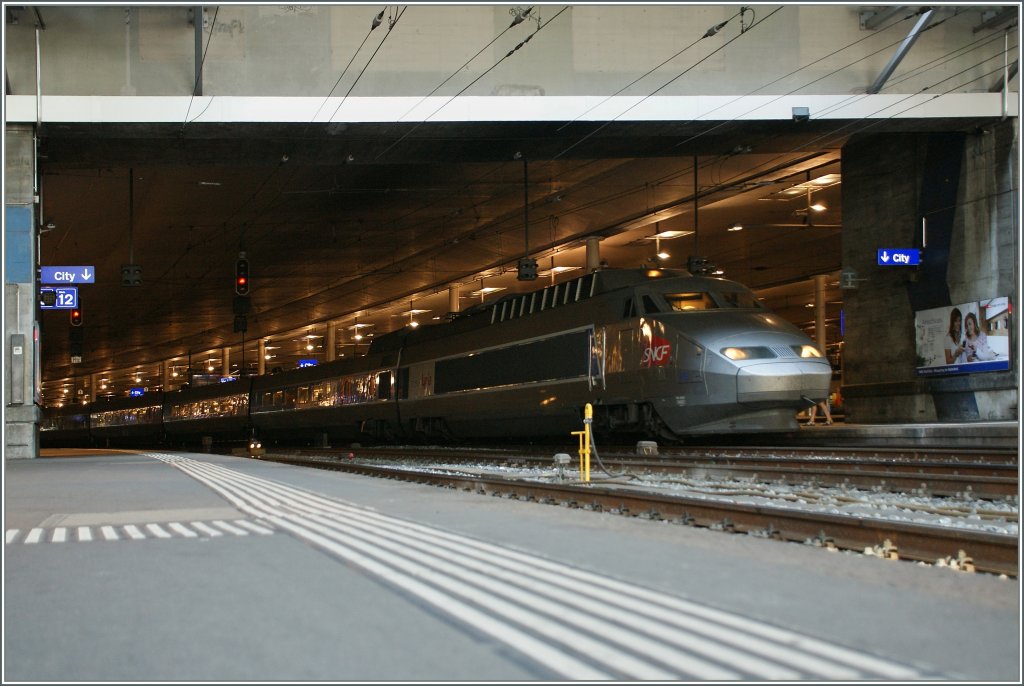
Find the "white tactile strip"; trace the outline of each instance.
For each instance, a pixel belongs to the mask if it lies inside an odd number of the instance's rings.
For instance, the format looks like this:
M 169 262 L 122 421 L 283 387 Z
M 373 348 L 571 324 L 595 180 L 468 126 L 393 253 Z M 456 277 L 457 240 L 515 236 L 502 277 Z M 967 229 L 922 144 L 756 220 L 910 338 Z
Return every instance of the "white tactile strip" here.
M 570 680 L 605 680 L 918 680 L 932 677 L 925 671 L 661 592 L 643 588 L 534 555 L 375 512 L 369 509 L 198 460 L 167 454 L 151 454 L 211 487 L 245 515 L 288 533 L 430 605 L 462 623 L 497 640 Z
M 5 545 L 16 544 L 34 545 L 38 544 L 83 543 L 180 538 L 194 539 L 227 536 L 270 535 L 274 533 L 273 527 L 263 523 L 258 524 L 244 519 L 230 520 L 167 522 L 93 526 L 59 526 L 50 528 L 36 527 L 27 530 L 7 529 L 5 533 Z

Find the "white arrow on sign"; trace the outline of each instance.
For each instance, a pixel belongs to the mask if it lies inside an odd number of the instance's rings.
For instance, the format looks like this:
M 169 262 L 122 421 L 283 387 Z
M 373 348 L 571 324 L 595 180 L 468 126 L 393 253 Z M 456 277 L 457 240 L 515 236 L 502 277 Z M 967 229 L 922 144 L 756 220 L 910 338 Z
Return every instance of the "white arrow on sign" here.
M 889 261 L 889 256 L 887 252 L 888 251 L 883 251 L 882 256 L 881 254 L 881 259 L 884 263 Z
M 92 274 L 90 271 L 88 267 L 86 267 L 83 271 L 82 273 L 83 279 L 88 280 L 92 278 Z

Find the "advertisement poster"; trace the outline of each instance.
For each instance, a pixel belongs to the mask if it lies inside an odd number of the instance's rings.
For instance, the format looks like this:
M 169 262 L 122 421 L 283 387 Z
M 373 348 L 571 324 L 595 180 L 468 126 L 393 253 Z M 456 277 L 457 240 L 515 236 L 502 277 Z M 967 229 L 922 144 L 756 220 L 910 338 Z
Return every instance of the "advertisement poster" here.
M 1010 366 L 1010 331 L 1009 327 L 1010 305 L 1008 297 L 990 299 L 915 312 L 917 363 L 917 375 L 942 375 L 1009 370 Z

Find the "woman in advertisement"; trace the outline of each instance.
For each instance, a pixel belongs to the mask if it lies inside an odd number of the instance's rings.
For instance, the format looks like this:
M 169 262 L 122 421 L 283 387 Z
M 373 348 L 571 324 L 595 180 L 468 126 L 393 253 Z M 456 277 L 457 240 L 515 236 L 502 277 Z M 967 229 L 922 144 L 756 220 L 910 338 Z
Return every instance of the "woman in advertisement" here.
M 964 324 L 966 330 L 963 345 L 965 357 L 967 362 L 987 361 L 996 358 L 996 353 L 989 347 L 986 334 L 980 330 L 977 316 L 972 312 L 967 313 Z
M 945 342 L 945 356 L 946 364 L 954 364 L 966 362 L 965 347 L 966 340 L 961 342 L 963 316 L 958 308 L 954 307 L 951 311 L 947 338 Z

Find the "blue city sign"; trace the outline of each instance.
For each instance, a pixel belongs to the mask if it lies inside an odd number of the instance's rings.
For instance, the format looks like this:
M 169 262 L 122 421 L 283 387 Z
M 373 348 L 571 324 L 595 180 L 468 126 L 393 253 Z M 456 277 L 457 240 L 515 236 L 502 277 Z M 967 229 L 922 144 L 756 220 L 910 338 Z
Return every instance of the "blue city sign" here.
M 78 292 L 77 287 L 63 287 L 59 288 L 41 288 L 39 292 L 52 291 L 56 293 L 55 303 L 52 305 L 47 305 L 40 299 L 39 305 L 40 309 L 74 309 L 78 308 Z
M 41 266 L 40 283 L 47 284 L 90 284 L 95 283 L 95 270 L 93 266 Z
M 316 359 L 301 359 L 297 362 L 299 367 L 305 367 L 316 366 L 318 362 Z
M 129 397 L 139 397 L 143 396 L 145 391 L 143 387 L 132 387 L 129 391 Z
M 920 249 L 889 248 L 878 249 L 877 257 L 879 266 L 916 266 L 920 264 Z

